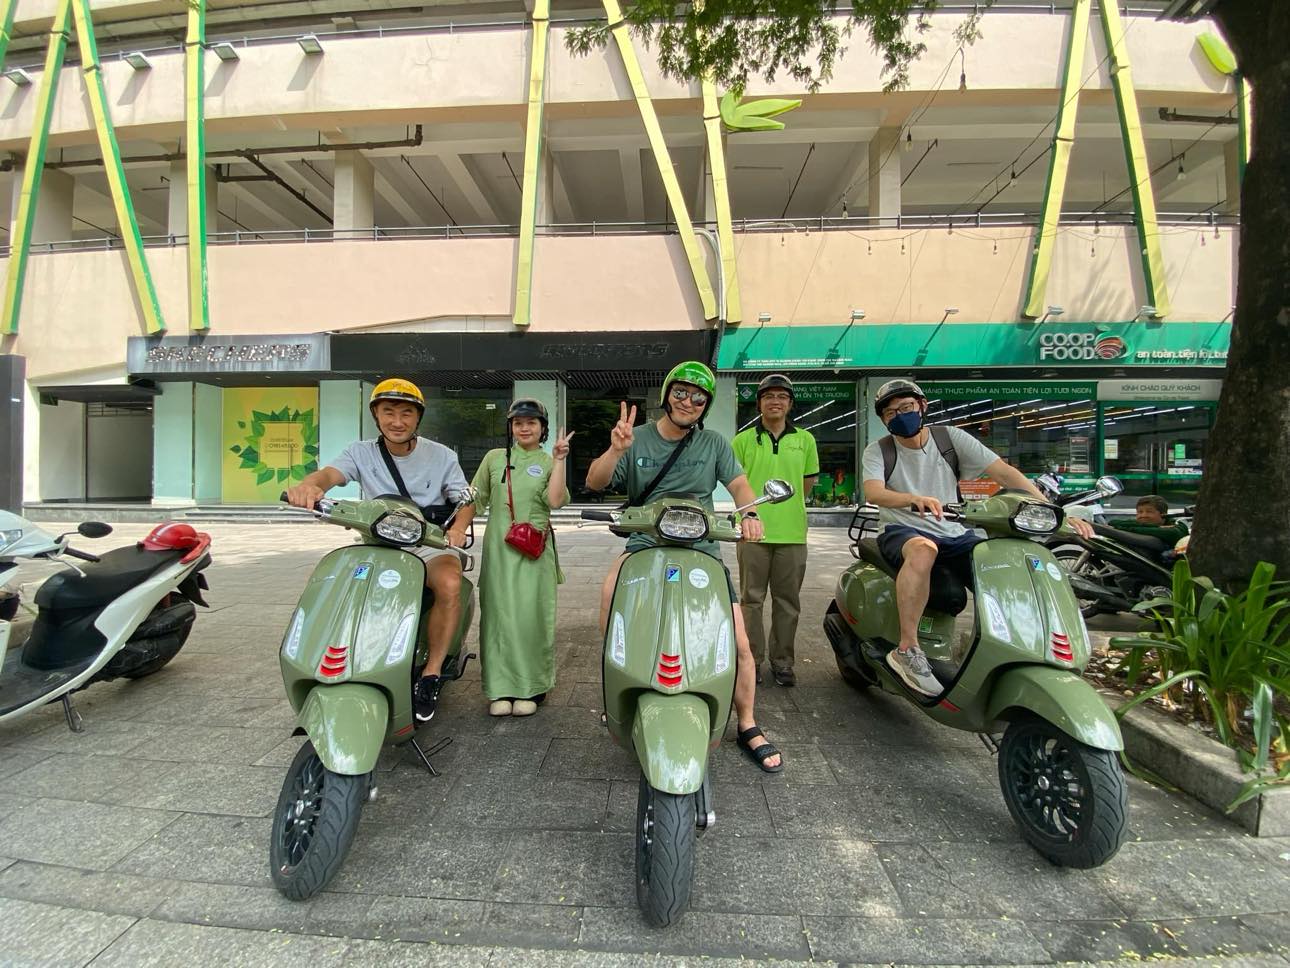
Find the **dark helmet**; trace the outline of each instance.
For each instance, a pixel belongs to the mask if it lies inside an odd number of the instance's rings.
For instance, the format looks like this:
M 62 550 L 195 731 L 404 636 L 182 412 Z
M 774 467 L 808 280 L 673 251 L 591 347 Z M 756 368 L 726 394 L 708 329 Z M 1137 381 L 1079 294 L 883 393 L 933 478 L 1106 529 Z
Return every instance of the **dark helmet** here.
M 545 405 L 535 398 L 519 398 L 512 402 L 506 415 L 508 434 L 509 434 L 512 420 L 518 417 L 530 417 L 538 419 L 543 427 L 540 442 L 545 442 L 549 435 L 549 422 L 548 413 Z
M 786 391 L 795 402 L 795 393 L 792 381 L 785 375 L 776 373 L 767 376 L 760 381 L 756 393 L 756 399 L 760 400 L 762 394 L 772 389 L 781 389 Z
M 887 403 L 894 398 L 908 396 L 915 397 L 925 402 L 926 396 L 918 384 L 910 380 L 898 378 L 886 382 L 878 389 L 874 402 L 875 413 L 880 417 Z

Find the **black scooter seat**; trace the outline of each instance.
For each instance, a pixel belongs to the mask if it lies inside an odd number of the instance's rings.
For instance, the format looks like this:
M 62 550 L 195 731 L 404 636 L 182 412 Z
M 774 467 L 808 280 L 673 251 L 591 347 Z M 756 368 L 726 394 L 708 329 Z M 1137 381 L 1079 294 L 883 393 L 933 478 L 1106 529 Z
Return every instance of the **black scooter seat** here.
M 858 543 L 858 551 L 861 558 L 868 563 L 876 567 L 894 579 L 897 577 L 897 571 L 881 552 L 876 538 L 862 538 Z
M 1158 556 L 1169 550 L 1169 546 L 1162 540 L 1153 536 L 1119 529 L 1112 526 L 1094 524 L 1094 528 L 1096 535 L 1116 542 L 1154 560 Z
M 58 611 L 90 608 L 105 605 L 182 557 L 185 552 L 181 549 L 147 550 L 134 546 L 125 546 L 105 553 L 98 562 L 77 563 L 85 577 L 69 570 L 52 575 L 37 591 L 35 602 L 40 607 Z
M 931 570 L 928 609 L 951 615 L 959 615 L 966 606 L 968 589 L 956 574 L 938 560 Z M 883 555 L 875 538 L 862 538 L 857 543 L 858 552 L 861 559 L 877 568 L 895 581 L 898 571 Z

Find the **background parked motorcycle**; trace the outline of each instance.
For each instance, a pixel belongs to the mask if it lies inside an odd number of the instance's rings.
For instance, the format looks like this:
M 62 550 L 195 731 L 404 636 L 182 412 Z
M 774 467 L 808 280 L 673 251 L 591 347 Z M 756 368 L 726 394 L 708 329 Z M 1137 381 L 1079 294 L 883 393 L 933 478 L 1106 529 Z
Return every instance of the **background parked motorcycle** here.
M 194 604 L 206 605 L 200 592 L 208 587 L 202 572 L 210 563 L 210 537 L 183 523 L 170 522 L 157 526 L 144 540 L 96 556 L 69 546 L 70 533 L 52 536 L 21 517 L 0 510 L 0 587 L 16 576 L 21 559 L 49 559 L 66 567 L 43 582 L 36 594 L 37 616 L 22 647 L 9 648 L 13 617 L 0 618 L 0 722 L 12 719 L 48 702 L 62 701 L 69 729 L 81 731 L 81 718 L 72 705 L 70 694 L 93 683 L 123 677 L 135 679 L 154 674 L 175 657 L 185 643 L 196 615 Z M 76 531 L 88 539 L 111 534 L 110 525 L 85 521 Z M 16 613 L 17 597 L 8 600 Z M 79 567 L 67 558 L 86 563 Z

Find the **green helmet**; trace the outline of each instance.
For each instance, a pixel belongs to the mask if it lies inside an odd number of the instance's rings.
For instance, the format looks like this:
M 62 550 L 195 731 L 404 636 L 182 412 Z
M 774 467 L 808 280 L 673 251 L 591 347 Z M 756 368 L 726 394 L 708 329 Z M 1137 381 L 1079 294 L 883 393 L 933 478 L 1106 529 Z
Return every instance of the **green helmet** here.
M 664 381 L 660 399 L 660 406 L 666 407 L 668 393 L 672 383 L 681 382 L 692 384 L 707 392 L 710 398 L 716 395 L 716 377 L 707 365 L 697 361 L 685 361 L 674 367 L 668 374 Z

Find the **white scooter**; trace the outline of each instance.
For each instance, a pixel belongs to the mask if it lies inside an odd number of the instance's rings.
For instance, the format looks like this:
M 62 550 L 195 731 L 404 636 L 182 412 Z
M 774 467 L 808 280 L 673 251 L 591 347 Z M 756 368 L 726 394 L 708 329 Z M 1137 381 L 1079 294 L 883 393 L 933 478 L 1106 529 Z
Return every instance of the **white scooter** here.
M 202 572 L 210 563 L 210 536 L 180 522 L 159 524 L 143 541 L 95 556 L 68 546 L 69 533 L 54 537 L 22 518 L 0 510 L 0 589 L 17 574 L 19 559 L 54 559 L 68 568 L 49 577 L 36 592 L 37 616 L 24 643 L 9 649 L 17 601 L 10 595 L 0 616 L 0 724 L 46 703 L 61 700 L 70 730 L 82 731 L 80 717 L 71 704 L 70 693 L 92 683 L 122 677 L 138 679 L 158 671 L 180 651 L 195 619 L 195 604 L 207 605 L 200 592 L 208 587 Z M 111 533 L 110 525 L 86 521 L 76 533 L 95 539 Z M 69 557 L 85 562 L 83 567 L 70 563 Z

